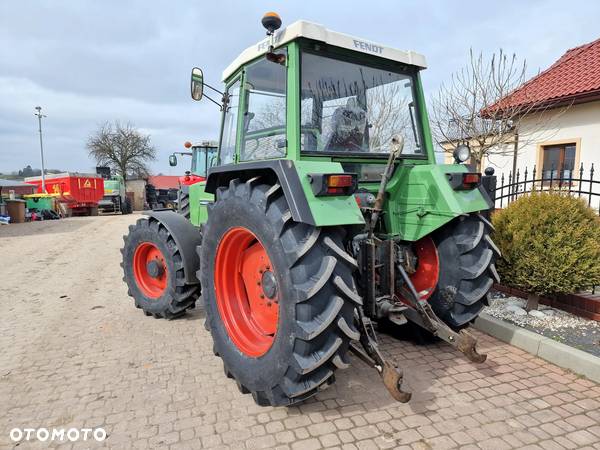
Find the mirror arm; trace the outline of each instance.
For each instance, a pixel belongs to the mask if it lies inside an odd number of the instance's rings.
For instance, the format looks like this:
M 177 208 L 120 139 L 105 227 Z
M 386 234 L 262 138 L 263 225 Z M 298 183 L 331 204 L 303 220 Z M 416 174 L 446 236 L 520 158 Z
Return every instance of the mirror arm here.
M 223 105 L 220 103 L 216 101 L 207 95 L 205 93 L 204 96 L 205 97 L 212 102 L 218 106 L 221 110 L 223 109 Z
M 215 88 L 211 86 L 206 83 L 203 82 L 203 85 L 220 94 L 220 95 L 224 95 L 224 93 Z

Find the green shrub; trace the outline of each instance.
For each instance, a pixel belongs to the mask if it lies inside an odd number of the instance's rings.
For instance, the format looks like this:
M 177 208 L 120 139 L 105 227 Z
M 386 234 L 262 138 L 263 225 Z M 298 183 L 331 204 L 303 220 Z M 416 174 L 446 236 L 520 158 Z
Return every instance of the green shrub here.
M 555 193 L 534 193 L 517 199 L 505 209 L 495 212 L 492 220 L 495 227 L 494 240 L 500 249 L 503 257 L 497 264 L 502 283 L 519 288 L 532 294 L 549 295 L 560 293 L 573 293 L 600 284 L 600 220 L 595 211 L 588 207 L 583 200 L 565 194 Z

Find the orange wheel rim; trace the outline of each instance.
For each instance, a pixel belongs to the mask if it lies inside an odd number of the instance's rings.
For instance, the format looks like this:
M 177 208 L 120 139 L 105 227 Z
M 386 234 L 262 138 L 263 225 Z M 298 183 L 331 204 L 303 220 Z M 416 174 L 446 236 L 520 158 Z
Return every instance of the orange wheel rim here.
M 227 231 L 220 242 L 216 253 L 214 275 L 216 300 L 219 313 L 229 337 L 240 351 L 250 357 L 258 357 L 264 355 L 272 346 L 278 329 L 279 307 L 279 293 L 273 266 L 263 245 L 251 231 L 242 227 L 236 227 Z
M 417 267 L 415 273 L 411 274 L 409 277 L 421 299 L 428 299 L 434 292 L 439 279 L 439 259 L 436 247 L 432 237 L 425 237 L 414 243 L 413 249 L 417 258 Z
M 133 270 L 136 283 L 141 292 L 147 297 L 155 299 L 160 297 L 166 289 L 167 285 L 168 271 L 163 253 L 160 250 L 156 245 L 150 242 L 143 242 L 136 248 L 133 258 Z

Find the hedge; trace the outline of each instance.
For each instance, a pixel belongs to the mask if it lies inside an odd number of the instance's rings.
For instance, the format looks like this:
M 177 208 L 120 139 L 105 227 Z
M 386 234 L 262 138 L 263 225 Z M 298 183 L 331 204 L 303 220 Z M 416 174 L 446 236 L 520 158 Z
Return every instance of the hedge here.
M 508 207 L 493 214 L 492 221 L 495 227 L 494 240 L 502 252 L 502 256 L 497 265 L 503 283 L 537 295 L 550 295 L 560 293 L 574 293 L 600 284 L 600 217 L 580 199 L 564 193 L 531 193 L 511 203 Z

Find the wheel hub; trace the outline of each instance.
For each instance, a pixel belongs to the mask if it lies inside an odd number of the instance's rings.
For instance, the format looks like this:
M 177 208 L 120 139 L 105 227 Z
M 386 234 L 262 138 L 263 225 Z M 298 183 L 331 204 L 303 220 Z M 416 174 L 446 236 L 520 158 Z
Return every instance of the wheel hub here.
M 221 319 L 232 342 L 245 354 L 252 357 L 258 357 L 266 353 L 272 345 L 278 328 L 279 310 L 279 302 L 276 275 L 272 268 L 272 263 L 263 245 L 251 231 L 242 227 L 236 227 L 226 232 L 218 246 L 215 261 L 214 280 L 217 305 Z
M 146 268 L 149 275 L 154 278 L 159 278 L 164 272 L 164 266 L 156 259 L 149 262 L 148 261 Z
M 137 247 L 134 253 L 133 260 L 133 270 L 136 283 L 142 294 L 149 298 L 154 299 L 158 298 L 163 294 L 167 287 L 168 272 L 164 256 L 161 250 L 152 242 L 142 242 Z
M 277 292 L 277 288 L 276 281 L 275 277 L 272 271 L 268 270 L 262 273 L 262 279 L 261 283 L 264 294 L 267 298 L 272 299 L 276 296 Z

